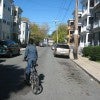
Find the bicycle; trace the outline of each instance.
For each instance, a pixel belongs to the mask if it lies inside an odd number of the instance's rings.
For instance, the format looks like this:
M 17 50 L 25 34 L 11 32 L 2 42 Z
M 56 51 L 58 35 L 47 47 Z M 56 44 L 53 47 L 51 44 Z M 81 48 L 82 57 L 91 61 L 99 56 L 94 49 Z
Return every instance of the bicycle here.
M 37 95 L 41 93 L 43 89 L 42 84 L 41 86 L 40 82 L 36 68 L 36 66 L 39 66 L 35 63 L 37 62 L 32 62 L 31 70 L 30 75 L 29 82 L 31 86 L 32 90 L 33 93 Z

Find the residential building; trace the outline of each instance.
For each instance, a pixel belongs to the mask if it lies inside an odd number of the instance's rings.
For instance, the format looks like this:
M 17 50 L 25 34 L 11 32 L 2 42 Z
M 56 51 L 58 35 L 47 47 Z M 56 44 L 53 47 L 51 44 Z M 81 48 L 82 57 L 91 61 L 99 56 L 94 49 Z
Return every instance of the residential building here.
M 21 25 L 20 27 L 21 23 L 21 19 L 22 9 L 21 8 L 17 6 L 13 6 L 12 10 L 13 18 L 13 41 L 14 39 L 17 43 L 19 40 L 19 36 L 21 33 L 21 29 L 20 31 L 21 27 L 20 29 Z
M 75 28 L 75 10 L 73 13 L 74 18 L 69 20 L 68 21 L 68 27 L 69 35 L 67 36 L 68 38 L 68 44 L 72 44 L 74 40 L 74 36 Z M 81 21 L 82 11 L 78 11 L 78 33 L 80 36 L 81 32 Z
M 80 42 L 81 34 L 81 29 L 82 25 L 81 21 L 82 15 L 82 11 L 80 10 L 78 10 L 78 29 L 79 41 L 77 42 Z M 75 10 L 73 14 L 74 18 L 75 20 Z
M 1 25 L 1 18 L 0 21 L 0 41 L 2 38 L 1 29 L 2 25 L 1 27 L 2 23 Z
M 48 40 L 48 46 L 52 46 L 54 44 L 54 40 L 50 38 Z
M 81 32 L 80 45 L 80 47 L 84 47 L 90 45 L 90 41 L 91 43 L 90 38 L 91 37 L 89 37 L 91 33 L 90 34 L 91 25 L 91 21 L 92 23 L 91 18 L 92 20 L 91 13 L 94 6 L 94 0 L 81 0 L 82 7 L 82 11 L 81 22 L 82 23 Z
M 13 3 L 13 0 L 0 0 L 0 39 L 10 39 L 12 34 L 12 27 L 11 26 L 12 22 L 11 18 L 12 18 L 11 12 L 11 8 Z
M 94 7 L 92 11 L 92 18 L 93 16 L 92 20 L 92 24 L 90 25 L 92 25 L 91 30 L 90 30 L 92 34 L 91 35 L 91 39 L 90 37 L 91 41 L 91 45 L 100 45 L 100 0 L 94 0 Z
M 30 34 L 29 27 L 29 23 L 26 21 L 21 21 L 21 28 L 20 26 L 21 34 L 19 36 L 20 41 L 22 45 L 26 45 L 28 43 L 29 37 L 29 32 Z
M 68 23 L 68 34 L 67 37 L 69 46 L 71 43 L 73 43 L 74 39 L 73 41 L 73 36 L 75 29 L 75 20 L 73 19 L 69 19 L 67 23 Z

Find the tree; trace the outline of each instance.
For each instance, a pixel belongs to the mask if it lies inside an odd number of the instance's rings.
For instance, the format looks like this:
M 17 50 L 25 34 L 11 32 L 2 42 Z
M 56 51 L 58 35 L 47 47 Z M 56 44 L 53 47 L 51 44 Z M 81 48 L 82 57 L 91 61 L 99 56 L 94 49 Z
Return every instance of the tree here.
M 66 24 L 60 24 L 58 27 L 58 40 L 60 43 L 64 43 L 67 38 L 68 31 L 67 26 Z
M 56 30 L 52 32 L 54 33 L 51 34 L 51 36 L 55 43 L 57 42 L 57 39 Z
M 56 30 L 52 33 L 52 37 L 55 42 L 57 42 L 57 31 L 58 33 L 58 41 L 59 43 L 63 43 L 67 40 L 68 30 L 67 25 L 65 24 L 61 24 L 58 26 L 58 30 Z
M 30 38 L 34 38 L 36 44 L 38 45 L 40 41 L 42 41 L 47 35 L 48 29 L 49 28 L 45 25 L 40 26 L 34 23 L 31 23 L 30 26 Z

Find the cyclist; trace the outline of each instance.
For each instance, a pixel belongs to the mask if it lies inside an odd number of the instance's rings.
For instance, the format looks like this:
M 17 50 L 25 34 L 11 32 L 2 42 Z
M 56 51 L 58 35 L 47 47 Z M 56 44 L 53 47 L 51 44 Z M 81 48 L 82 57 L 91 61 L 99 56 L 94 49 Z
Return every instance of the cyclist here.
M 29 81 L 30 73 L 31 69 L 31 65 L 34 61 L 36 64 L 37 58 L 38 60 L 38 55 L 36 46 L 33 39 L 31 38 L 30 37 L 29 42 L 25 50 L 24 59 L 25 60 L 27 60 L 27 66 L 25 71 L 26 77 L 26 81 Z

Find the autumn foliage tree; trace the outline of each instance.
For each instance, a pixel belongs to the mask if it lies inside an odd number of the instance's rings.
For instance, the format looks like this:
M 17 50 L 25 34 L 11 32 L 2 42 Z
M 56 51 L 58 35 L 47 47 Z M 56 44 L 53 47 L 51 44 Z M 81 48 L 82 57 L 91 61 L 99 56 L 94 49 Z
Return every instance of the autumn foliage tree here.
M 34 38 L 36 44 L 38 45 L 40 41 L 41 41 L 45 38 L 46 38 L 48 30 L 48 26 L 47 25 L 43 25 L 39 26 L 38 24 L 32 23 L 30 25 L 30 38 Z

